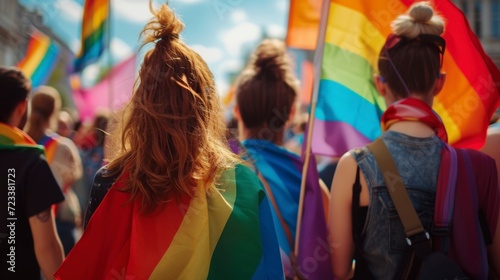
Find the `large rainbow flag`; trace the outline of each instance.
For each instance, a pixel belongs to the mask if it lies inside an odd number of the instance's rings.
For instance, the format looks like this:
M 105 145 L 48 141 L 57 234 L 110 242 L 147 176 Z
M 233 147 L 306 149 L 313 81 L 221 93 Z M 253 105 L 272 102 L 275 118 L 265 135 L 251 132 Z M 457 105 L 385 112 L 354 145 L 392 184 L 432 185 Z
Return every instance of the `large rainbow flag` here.
M 319 87 L 313 132 L 312 149 L 313 153 L 334 156 L 338 156 L 352 148 L 363 146 L 377 138 L 381 133 L 379 120 L 385 108 L 385 103 L 376 90 L 372 78 L 373 74 L 377 72 L 377 57 L 390 31 L 390 22 L 405 11 L 416 1 L 406 0 L 331 0 L 327 23 L 321 71 L 321 78 Z M 444 37 L 447 43 L 443 69 L 448 75 L 443 91 L 435 98 L 434 108 L 444 121 L 448 134 L 450 144 L 456 147 L 465 147 L 479 149 L 484 143 L 486 132 L 491 116 L 500 103 L 500 72 L 484 51 L 479 41 L 471 30 L 463 13 L 449 0 L 434 0 L 434 5 L 447 22 Z
M 31 34 L 31 38 L 28 44 L 25 56 L 17 65 L 26 76 L 31 79 L 32 87 L 35 88 L 46 83 L 52 72 L 57 62 L 60 52 L 60 48 L 54 41 L 44 34 L 39 31 L 35 31 Z
M 299 211 L 303 162 L 300 157 L 267 140 L 248 139 L 242 142 L 246 152 L 257 171 L 264 179 L 268 187 L 268 196 L 272 196 L 271 201 L 274 209 L 273 215 L 286 277 L 291 279 L 295 275 L 299 274 L 306 279 L 333 279 L 327 236 L 325 209 L 323 202 L 323 196 L 319 184 L 319 178 L 314 163 L 309 171 L 314 173 L 308 174 L 308 180 L 306 184 L 306 194 L 303 211 Z M 302 213 L 300 234 L 297 234 L 297 228 L 299 212 Z M 293 250 L 298 243 L 299 250 Z M 301 239 L 297 243 L 297 238 Z
M 163 207 L 148 215 L 139 214 L 139 202 L 127 203 L 131 195 L 118 190 L 123 186 L 123 180 L 119 178 L 105 197 L 92 217 L 82 237 L 72 250 L 55 275 L 59 279 L 284 279 L 283 272 L 270 204 L 264 190 L 256 175 L 246 166 L 239 165 L 224 173 L 217 184 L 208 188 L 199 183 L 194 197 L 184 196 L 169 199 Z
M 86 0 L 84 6 L 82 25 L 81 44 L 81 48 L 79 54 L 78 54 L 74 63 L 74 71 L 79 72 L 88 65 L 97 61 L 105 49 L 108 42 L 108 33 L 110 1 L 108 0 Z

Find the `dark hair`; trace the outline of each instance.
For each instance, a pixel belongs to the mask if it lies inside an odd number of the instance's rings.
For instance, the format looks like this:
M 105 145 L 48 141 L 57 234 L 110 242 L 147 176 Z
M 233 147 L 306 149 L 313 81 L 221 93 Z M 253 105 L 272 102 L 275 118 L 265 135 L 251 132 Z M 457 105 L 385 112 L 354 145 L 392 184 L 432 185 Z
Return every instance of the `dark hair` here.
M 2 94 L 0 94 L 0 122 L 7 123 L 17 105 L 23 101 L 27 98 L 31 90 L 31 83 L 29 79 L 18 69 L 13 67 L 8 67 L 0 66 L 0 86 L 2 89 Z
M 427 34 L 439 36 L 444 31 L 444 22 L 440 16 L 434 14 L 434 11 L 428 2 L 417 2 L 410 8 L 409 13 L 398 17 L 392 24 L 393 34 L 400 37 L 405 43 L 387 50 L 386 48 L 390 40 L 395 38 L 389 38 L 379 54 L 378 66 L 380 74 L 384 79 L 397 97 L 403 98 L 408 96 L 409 92 L 417 94 L 427 94 L 431 89 L 440 74 L 441 62 L 440 50 L 436 45 L 425 40 L 420 40 L 418 36 L 422 34 Z
M 286 53 L 286 49 L 284 43 L 278 40 L 267 39 L 262 42 L 254 52 L 248 66 L 242 73 L 238 79 L 236 89 L 236 100 L 244 126 L 249 130 L 249 136 L 252 138 L 262 138 L 270 140 L 278 144 L 283 140 L 283 136 L 285 125 L 288 120 L 298 94 L 298 87 L 297 80 L 293 73 L 290 60 Z

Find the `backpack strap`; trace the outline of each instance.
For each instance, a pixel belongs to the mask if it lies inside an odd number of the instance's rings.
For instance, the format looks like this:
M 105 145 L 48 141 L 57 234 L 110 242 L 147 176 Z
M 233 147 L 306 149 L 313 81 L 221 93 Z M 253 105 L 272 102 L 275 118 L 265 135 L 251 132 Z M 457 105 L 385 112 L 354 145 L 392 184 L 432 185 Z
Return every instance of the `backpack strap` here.
M 440 251 L 447 255 L 449 248 L 452 224 L 455 198 L 455 194 L 457 177 L 458 163 L 458 159 L 457 150 L 443 142 L 443 145 L 441 155 L 441 162 L 437 187 L 436 196 L 434 218 L 433 228 L 431 230 L 436 251 Z M 459 150 L 463 158 L 468 161 L 468 156 L 465 150 Z M 472 175 L 468 174 L 468 178 Z
M 403 180 L 400 175 L 393 159 L 387 147 L 381 138 L 377 138 L 376 140 L 367 146 L 374 156 L 378 166 L 382 174 L 391 198 L 394 204 L 407 236 L 406 241 L 413 249 L 417 257 L 422 260 L 432 253 L 429 233 L 424 229 L 406 190 Z

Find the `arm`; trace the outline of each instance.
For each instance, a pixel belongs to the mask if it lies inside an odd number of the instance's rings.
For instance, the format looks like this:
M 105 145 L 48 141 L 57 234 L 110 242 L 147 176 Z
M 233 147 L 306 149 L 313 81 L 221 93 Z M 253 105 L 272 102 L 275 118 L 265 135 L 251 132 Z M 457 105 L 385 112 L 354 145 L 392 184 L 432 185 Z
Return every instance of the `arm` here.
M 352 197 L 352 186 L 354 182 L 356 173 L 356 168 L 357 164 L 355 160 L 350 154 L 346 153 L 339 161 L 333 180 L 331 189 L 329 219 L 328 225 L 329 233 L 329 240 L 332 259 L 332 265 L 335 277 L 338 279 L 347 279 L 351 277 L 353 272 L 352 268 L 352 264 L 354 252 L 354 247 L 352 233 L 351 211 Z
M 47 279 L 54 279 L 52 275 L 53 275 L 62 263 L 64 256 L 63 250 L 55 226 L 54 217 L 51 210 L 49 208 L 29 218 L 29 222 L 33 238 L 35 254 L 43 275 Z

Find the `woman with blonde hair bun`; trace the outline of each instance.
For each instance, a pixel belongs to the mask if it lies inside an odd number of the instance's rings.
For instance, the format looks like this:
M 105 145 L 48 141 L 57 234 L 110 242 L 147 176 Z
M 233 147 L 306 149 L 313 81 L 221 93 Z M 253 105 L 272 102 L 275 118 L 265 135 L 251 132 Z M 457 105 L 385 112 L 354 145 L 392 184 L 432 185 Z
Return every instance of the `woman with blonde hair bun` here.
M 436 14 L 430 2 L 415 2 L 406 15 L 400 15 L 391 25 L 393 33 L 388 36 L 379 56 L 378 63 L 379 75 L 375 77 L 376 87 L 388 106 L 381 119 L 383 134 L 373 143 L 363 148 L 351 150 L 341 157 L 332 183 L 330 204 L 329 229 L 333 271 L 337 279 L 355 278 L 360 279 L 415 279 L 421 273 L 419 262 L 425 261 L 432 251 L 434 256 L 443 255 L 442 261 L 453 260 L 433 270 L 434 276 L 439 273 L 451 273 L 451 263 L 459 264 L 452 277 L 442 276 L 438 279 L 455 279 L 464 275 L 473 279 L 487 279 L 489 273 L 498 273 L 500 266 L 499 194 L 494 160 L 479 151 L 452 148 L 447 143 L 447 133 L 441 118 L 432 110 L 433 100 L 443 87 L 446 75 L 441 70 L 445 48 L 445 40 L 440 36 L 444 31 L 444 20 Z M 421 227 L 412 232 L 416 227 L 406 227 L 410 220 L 419 220 Z M 381 168 L 391 162 L 392 157 L 396 171 Z M 400 205 L 398 199 L 404 196 L 410 200 Z M 447 225 L 438 223 L 442 217 L 448 217 Z M 408 219 L 404 214 L 410 212 L 417 213 Z M 450 198 L 444 204 L 442 197 Z M 356 267 L 353 273 L 353 259 Z
M 224 118 L 212 75 L 203 59 L 180 40 L 179 35 L 184 26 L 171 9 L 164 3 L 155 10 L 149 5 L 154 16 L 143 29 L 144 44 L 154 44 L 144 57 L 131 101 L 126 107 L 117 132 L 110 134 L 115 140 L 115 153 L 108 164 L 96 174 L 87 215 L 91 216 L 83 236 L 56 274 L 59 279 L 108 279 L 114 277 L 131 277 L 138 279 L 279 279 L 284 277 L 269 202 L 258 178 L 249 168 L 241 164 L 241 160 L 229 150 L 225 136 Z

